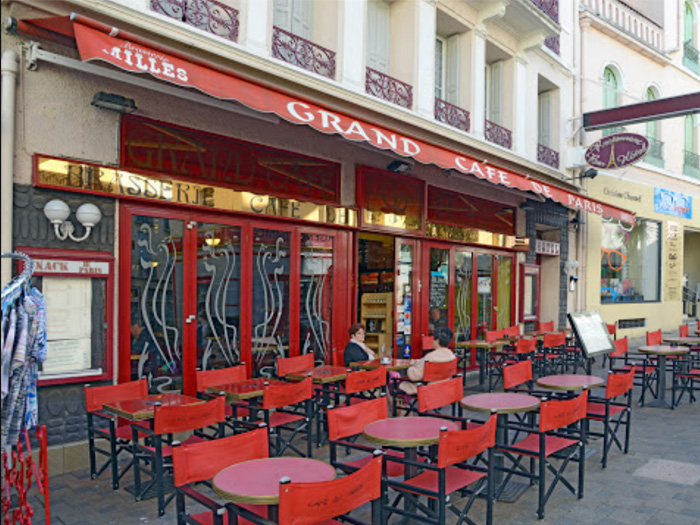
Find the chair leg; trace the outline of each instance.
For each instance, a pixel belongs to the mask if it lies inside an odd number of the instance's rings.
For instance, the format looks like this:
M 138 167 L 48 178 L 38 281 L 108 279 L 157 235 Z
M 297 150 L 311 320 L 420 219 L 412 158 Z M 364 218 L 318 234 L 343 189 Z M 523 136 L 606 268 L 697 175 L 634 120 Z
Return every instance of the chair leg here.
M 162 448 L 162 440 L 160 436 L 156 436 L 154 465 L 153 466 L 156 479 L 156 486 L 158 506 L 158 515 L 162 517 L 165 513 L 165 506 L 164 483 L 163 477 L 164 475 Z
M 546 488 L 545 483 L 546 470 L 545 465 L 545 461 L 544 453 L 541 453 L 539 458 L 538 465 L 539 472 L 538 489 L 538 500 L 537 519 L 544 519 L 544 512 L 545 492 Z
M 118 453 L 116 435 L 116 422 L 112 419 L 109 423 L 110 438 L 109 436 L 110 446 L 110 451 L 111 457 L 110 461 L 111 465 L 112 482 L 113 490 L 117 490 L 119 486 L 118 457 Z
M 140 461 L 138 455 L 138 447 L 139 449 L 138 440 L 139 438 L 137 429 L 132 427 L 132 456 L 134 475 L 134 493 L 135 501 L 140 501 L 141 491 L 141 476 Z
M 94 434 L 94 424 L 92 414 L 87 413 L 88 428 L 87 429 L 88 432 L 89 450 L 90 475 L 93 480 L 97 478 L 96 469 L 95 439 Z

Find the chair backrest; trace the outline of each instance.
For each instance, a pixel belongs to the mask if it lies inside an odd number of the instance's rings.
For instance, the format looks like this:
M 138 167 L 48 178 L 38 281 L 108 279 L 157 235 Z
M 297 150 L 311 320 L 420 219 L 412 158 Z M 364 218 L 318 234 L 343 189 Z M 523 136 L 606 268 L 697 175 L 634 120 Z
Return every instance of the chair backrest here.
M 617 322 L 610 324 L 606 323 L 606 326 L 608 331 L 611 336 L 616 336 L 617 324 Z
M 148 386 L 147 379 L 141 379 L 141 380 L 118 384 L 117 385 L 97 386 L 93 387 L 85 386 L 85 403 L 87 412 L 93 412 L 97 410 L 101 410 L 105 403 L 116 401 L 125 401 L 144 398 L 148 396 Z
M 427 382 L 440 381 L 454 377 L 457 373 L 457 358 L 444 362 L 425 361 L 424 366 L 424 370 L 423 381 Z
M 366 425 L 372 422 L 388 418 L 388 405 L 386 397 L 379 398 L 365 401 L 354 405 L 337 407 L 327 411 L 328 429 L 329 438 L 331 441 L 344 438 L 362 433 Z
M 381 497 L 381 480 L 383 456 L 379 455 L 373 459 L 361 469 L 344 477 L 329 481 L 305 483 L 291 483 L 280 486 L 279 509 L 279 525 L 307 525 L 316 524 L 347 513 L 371 501 L 376 500 Z
M 549 333 L 544 335 L 543 348 L 550 348 L 564 346 L 566 343 L 566 332 L 560 332 L 558 333 Z
M 635 368 L 633 365 L 629 370 L 623 373 L 609 373 L 607 379 L 605 398 L 608 399 L 613 399 L 632 390 L 634 380 Z
M 532 367 L 532 363 L 530 359 L 527 359 L 511 365 L 504 366 L 502 370 L 503 376 L 503 384 L 505 390 L 518 386 L 533 379 Z
M 421 350 L 426 351 L 432 350 L 433 348 L 434 337 L 432 336 L 422 336 L 421 339 Z
M 624 338 L 620 339 L 614 341 L 614 346 L 615 350 L 611 353 L 610 352 L 610 357 L 620 357 L 625 355 L 628 351 L 628 338 L 626 335 Z
M 679 336 L 682 337 L 689 337 L 689 325 L 685 324 L 679 326 Z
M 492 415 L 485 424 L 469 430 L 447 431 L 441 431 L 439 439 L 438 458 L 437 464 L 439 468 L 444 468 L 462 462 L 479 454 L 491 447 L 495 446 L 495 439 L 497 420 L 497 415 Z
M 544 322 L 538 322 L 540 321 L 536 322 L 536 331 L 549 332 L 554 331 L 554 321 Z
M 521 335 L 520 325 L 514 325 L 509 327 L 502 329 L 503 336 L 506 337 L 516 337 Z
M 503 331 L 504 330 L 493 330 L 491 331 L 486 331 L 484 336 L 486 342 L 494 342 L 503 337 L 504 336 Z
M 451 379 L 427 385 L 422 385 L 417 387 L 418 412 L 420 413 L 448 406 L 460 401 L 464 397 L 462 379 L 461 377 L 455 377 Z
M 274 384 L 266 385 L 264 390 L 262 407 L 265 409 L 279 408 L 292 405 L 311 399 L 313 392 L 312 378 L 308 377 L 302 381 L 295 383 Z
M 225 396 L 220 396 L 212 400 L 198 404 L 189 405 L 167 406 L 154 406 L 154 418 L 153 429 L 155 433 L 159 435 L 172 433 L 187 432 L 223 422 L 225 421 Z
M 345 394 L 354 394 L 383 387 L 387 382 L 387 371 L 382 367 L 378 367 L 372 370 L 350 372 L 346 374 L 345 385 Z
M 242 364 L 236 366 L 220 369 L 201 371 L 196 371 L 196 388 L 197 392 L 205 392 L 208 387 L 233 383 L 244 381 L 248 379 L 247 374 L 247 369 L 246 365 Z
M 663 337 L 661 329 L 651 332 L 646 332 L 646 345 L 658 345 L 662 343 Z
M 546 432 L 568 426 L 586 417 L 586 407 L 588 396 L 587 390 L 580 395 L 574 398 L 566 400 L 555 400 L 542 402 L 540 406 L 540 415 L 539 428 L 540 432 Z
M 517 354 L 526 354 L 534 352 L 536 349 L 536 344 L 537 342 L 535 338 L 528 338 L 522 337 L 517 340 L 515 350 Z
M 277 366 L 277 376 L 281 378 L 285 377 L 291 373 L 313 369 L 315 364 L 314 361 L 314 353 L 308 353 L 299 356 L 283 358 L 277 358 L 276 362 Z
M 211 479 L 224 467 L 242 462 L 269 457 L 268 432 L 266 428 L 260 428 L 251 431 L 223 438 L 185 445 L 173 447 L 172 457 L 174 473 L 174 482 L 176 486 L 199 482 Z

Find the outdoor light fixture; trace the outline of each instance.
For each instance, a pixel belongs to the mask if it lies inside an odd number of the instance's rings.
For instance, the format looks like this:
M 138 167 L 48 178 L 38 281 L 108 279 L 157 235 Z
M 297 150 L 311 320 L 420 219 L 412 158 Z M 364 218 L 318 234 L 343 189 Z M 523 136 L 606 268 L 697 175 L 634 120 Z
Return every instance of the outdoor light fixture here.
M 387 170 L 392 172 L 401 174 L 407 172 L 411 168 L 411 164 L 407 162 L 402 161 L 398 160 L 394 160 L 388 165 Z
M 596 178 L 599 172 L 594 168 L 588 168 L 579 175 L 573 177 L 567 180 L 575 180 L 592 179 Z
M 134 99 L 129 98 L 119 95 L 100 91 L 95 94 L 90 104 L 96 107 L 121 113 L 131 113 L 137 110 Z
M 572 230 L 574 231 L 578 231 L 578 230 L 581 226 L 585 224 L 585 221 L 577 215 L 576 215 L 569 221 L 569 225 Z
M 54 226 L 54 230 L 58 239 L 65 240 L 68 238 L 76 242 L 81 242 L 87 239 L 91 232 L 92 228 L 100 222 L 102 215 L 100 209 L 93 204 L 87 203 L 81 205 L 76 212 L 76 217 L 86 230 L 82 237 L 75 237 L 73 234 L 75 227 L 72 222 L 67 220 L 70 214 L 70 210 L 67 204 L 63 201 L 59 199 L 55 199 L 46 203 L 43 210 L 46 217 Z

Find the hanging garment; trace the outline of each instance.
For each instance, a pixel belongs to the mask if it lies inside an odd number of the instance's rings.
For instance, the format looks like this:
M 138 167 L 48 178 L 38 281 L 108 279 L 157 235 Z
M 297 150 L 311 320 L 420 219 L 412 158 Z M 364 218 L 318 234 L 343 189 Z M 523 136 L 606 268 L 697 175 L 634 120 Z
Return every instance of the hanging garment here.
M 1 397 L 4 400 L 9 390 L 9 383 L 11 372 L 11 363 L 16 331 L 17 317 L 16 309 L 12 308 L 7 318 L 3 318 L 3 333 L 1 353 L 0 385 Z
M 38 372 L 38 363 L 42 363 L 46 358 L 46 310 L 44 296 L 34 287 L 25 299 L 25 307 L 31 319 L 31 324 L 28 335 L 27 356 L 28 367 L 26 371 L 27 376 L 26 408 L 22 428 L 34 428 L 38 423 L 38 394 L 37 390 Z

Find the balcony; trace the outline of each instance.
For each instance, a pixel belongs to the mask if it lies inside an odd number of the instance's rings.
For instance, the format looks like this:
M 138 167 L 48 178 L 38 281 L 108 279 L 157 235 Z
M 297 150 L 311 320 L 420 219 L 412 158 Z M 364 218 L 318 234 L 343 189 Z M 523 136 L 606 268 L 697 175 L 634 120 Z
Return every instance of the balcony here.
M 684 42 L 684 65 L 696 74 L 700 75 L 700 71 L 699 56 L 698 50 L 694 47 L 690 41 Z
M 512 145 L 512 132 L 509 130 L 499 125 L 488 120 L 485 120 L 485 136 L 486 140 L 493 143 L 508 149 L 511 149 Z
M 624 133 L 627 129 L 624 127 L 610 127 L 608 128 L 604 128 L 602 131 L 602 136 L 605 137 L 620 133 Z
M 238 10 L 213 0 L 150 0 L 150 7 L 152 11 L 172 18 L 199 29 L 234 42 L 237 41 L 239 29 Z
M 688 176 L 696 178 L 700 178 L 700 157 L 697 153 L 685 150 L 684 153 L 684 158 L 683 173 Z
M 549 166 L 555 169 L 559 169 L 559 153 L 541 144 L 538 144 L 537 155 L 537 160 L 541 163 Z
M 333 79 L 335 76 L 336 65 L 335 56 L 335 52 L 327 49 L 321 46 L 278 27 L 273 27 L 272 44 L 272 57 L 327 78 Z
M 649 144 L 649 149 L 644 159 L 646 163 L 662 168 L 664 167 L 663 150 L 664 143 L 663 142 L 651 137 L 647 137 Z
M 551 19 L 555 22 L 559 24 L 558 12 L 559 4 L 559 0 L 531 0 L 533 4 L 537 7 Z
M 468 133 L 470 127 L 470 116 L 469 112 L 459 107 L 437 98 L 435 100 L 435 119 L 438 121 Z
M 633 42 L 636 41 L 647 47 L 661 53 L 664 48 L 664 39 L 663 28 L 653 20 L 619 0 L 580 0 L 582 8 L 606 23 L 609 27 L 605 27 L 605 24 L 600 25 L 599 29 L 612 37 L 616 38 L 613 28 L 624 33 L 631 38 Z M 640 53 L 649 51 L 639 48 Z
M 546 38 L 544 42 L 544 46 L 551 50 L 551 51 L 557 55 L 560 55 L 560 37 L 558 34 L 557 36 Z
M 412 86 L 371 68 L 367 67 L 366 70 L 366 85 L 365 83 L 366 92 L 371 95 L 386 101 L 408 109 L 412 108 Z

